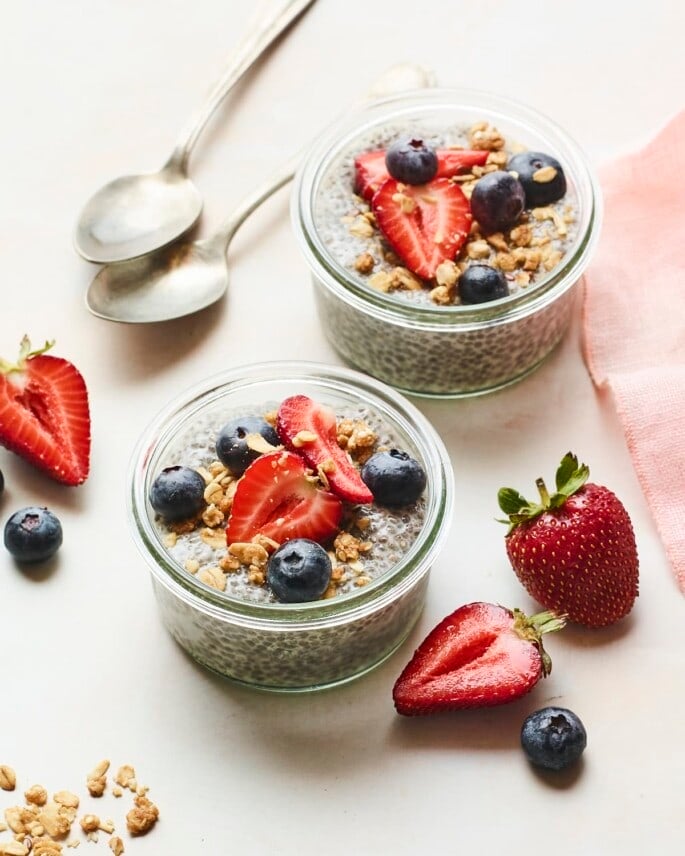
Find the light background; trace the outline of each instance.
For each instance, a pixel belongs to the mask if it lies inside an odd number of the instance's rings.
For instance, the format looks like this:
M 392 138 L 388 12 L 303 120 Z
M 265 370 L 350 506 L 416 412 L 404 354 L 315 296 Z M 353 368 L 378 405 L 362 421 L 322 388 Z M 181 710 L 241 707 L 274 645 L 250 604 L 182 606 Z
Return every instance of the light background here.
M 3 520 L 26 503 L 45 503 L 62 518 L 66 539 L 53 568 L 38 581 L 17 571 L 5 552 L 0 553 L 0 662 L 3 678 L 0 712 L 0 762 L 15 766 L 21 783 L 85 791 L 84 775 L 101 757 L 134 764 L 163 813 L 154 834 L 126 845 L 128 854 L 365 854 L 481 853 L 632 854 L 682 841 L 685 768 L 682 749 L 683 599 L 676 589 L 634 474 L 610 401 L 596 397 L 581 360 L 578 323 L 546 366 L 520 385 L 490 397 L 459 403 L 418 402 L 449 445 L 458 484 L 452 539 L 434 569 L 426 611 L 407 645 L 378 671 L 343 689 L 308 697 L 276 697 L 236 688 L 196 667 L 161 629 L 144 565 L 129 538 L 124 506 L 125 472 L 132 445 L 147 422 L 168 399 L 211 372 L 253 360 L 302 358 L 338 362 L 317 324 L 306 268 L 292 239 L 284 190 L 252 217 L 230 249 L 232 277 L 229 299 L 195 317 L 159 326 L 133 328 L 107 324 L 86 313 L 82 294 L 94 270 L 71 249 L 71 233 L 79 206 L 94 189 L 119 174 L 161 166 L 187 116 L 198 104 L 245 27 L 252 4 L 214 0 L 45 1 L 5 4 L 0 41 L 2 100 L 0 235 L 3 305 L 0 315 L 0 353 L 11 358 L 24 331 L 36 342 L 55 336 L 57 351 L 79 365 L 90 387 L 94 440 L 91 478 L 79 490 L 62 489 L 0 450 L 7 488 L 0 502 Z M 294 31 L 232 97 L 200 141 L 190 168 L 206 200 L 203 234 L 261 179 L 359 96 L 384 68 L 401 60 L 432 66 L 441 83 L 489 89 L 525 101 L 556 119 L 577 138 L 595 164 L 642 144 L 682 103 L 684 14 L 676 2 L 479 2 L 319 0 Z M 417 721 L 399 720 L 389 699 L 393 681 L 423 634 L 455 607 L 474 598 L 530 607 L 506 560 L 494 497 L 502 484 L 528 489 L 537 474 L 551 479 L 557 460 L 570 448 L 591 465 L 594 480 L 614 488 L 632 513 L 642 560 L 641 596 L 631 619 L 603 633 L 570 630 L 549 642 L 555 673 L 526 700 L 498 710 Z M 526 712 L 551 701 L 573 707 L 586 723 L 590 741 L 580 775 L 543 779 L 530 770 L 516 744 Z M 110 798 L 83 804 L 122 827 L 126 805 Z M 86 852 L 110 853 L 103 842 L 81 845 Z

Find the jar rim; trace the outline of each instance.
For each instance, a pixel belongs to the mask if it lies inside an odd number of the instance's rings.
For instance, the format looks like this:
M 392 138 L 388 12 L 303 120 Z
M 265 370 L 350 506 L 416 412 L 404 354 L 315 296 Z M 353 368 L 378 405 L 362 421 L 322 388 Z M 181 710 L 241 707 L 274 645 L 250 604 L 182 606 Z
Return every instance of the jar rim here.
M 291 361 L 258 363 L 238 367 L 209 376 L 178 395 L 155 416 L 141 436 L 132 455 L 127 482 L 127 505 L 129 521 L 134 539 L 155 578 L 174 594 L 197 609 L 245 626 L 272 627 L 280 631 L 350 621 L 371 609 L 376 610 L 398 597 L 429 568 L 447 536 L 453 503 L 453 473 L 448 453 L 434 428 L 418 409 L 394 389 L 355 370 L 311 362 Z M 410 438 L 424 455 L 428 481 L 426 493 L 428 504 L 425 523 L 410 548 L 397 564 L 357 591 L 325 600 L 294 604 L 280 603 L 256 603 L 239 599 L 205 586 L 173 559 L 165 549 L 153 524 L 148 494 L 151 473 L 172 437 L 195 418 L 204 407 L 236 391 L 271 382 L 294 383 L 298 381 L 320 384 L 342 394 L 359 394 L 362 401 L 392 420 L 393 427 Z
M 401 93 L 369 103 L 328 126 L 310 148 L 296 175 L 291 201 L 291 218 L 298 242 L 312 270 L 325 287 L 356 309 L 397 324 L 438 331 L 453 327 L 471 330 L 512 322 L 536 312 L 557 299 L 575 284 L 586 268 L 599 235 L 602 213 L 601 192 L 596 178 L 579 146 L 557 123 L 525 104 L 493 93 L 474 89 L 440 88 Z M 543 135 L 563 162 L 578 195 L 579 221 L 578 234 L 561 263 L 532 288 L 486 304 L 437 306 L 410 303 L 373 290 L 359 281 L 329 253 L 319 236 L 313 212 L 315 200 L 321 180 L 336 157 L 359 136 L 400 116 L 428 109 L 471 109 L 475 118 L 502 118 Z

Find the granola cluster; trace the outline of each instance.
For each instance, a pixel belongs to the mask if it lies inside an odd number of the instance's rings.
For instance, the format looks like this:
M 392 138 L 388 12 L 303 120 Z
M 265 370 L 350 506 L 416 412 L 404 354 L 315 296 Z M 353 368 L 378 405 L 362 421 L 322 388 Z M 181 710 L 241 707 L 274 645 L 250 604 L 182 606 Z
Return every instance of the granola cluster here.
M 405 267 L 384 240 L 368 203 L 360 197 L 355 197 L 355 210 L 342 218 L 353 236 L 369 240 L 368 249 L 357 257 L 354 263 L 355 270 L 367 278 L 370 286 L 384 293 L 399 291 L 407 292 L 428 290 L 430 298 L 435 305 L 451 305 L 457 303 L 456 283 L 460 276 L 472 262 L 486 263 L 501 270 L 512 288 L 527 288 L 537 275 L 551 271 L 561 262 L 564 252 L 561 245 L 568 235 L 568 227 L 576 219 L 572 206 L 545 206 L 524 211 L 517 225 L 507 232 L 483 234 L 477 222 L 472 222 L 470 233 L 456 260 L 443 262 L 439 267 L 434 281 L 425 282 Z M 522 149 L 513 147 L 507 152 L 505 139 L 496 128 L 485 122 L 478 122 L 468 130 L 468 148 L 489 152 L 485 165 L 471 167 L 468 173 L 453 176 L 450 180 L 460 186 L 469 199 L 477 182 L 485 174 L 504 169 L 511 155 Z M 407 196 L 396 199 L 406 211 L 415 203 Z M 550 167 L 544 167 L 536 175 L 536 180 L 548 181 Z
M 65 848 L 74 849 L 81 845 L 81 839 L 73 834 L 74 828 L 80 828 L 89 842 L 97 842 L 101 831 L 109 836 L 108 845 L 115 856 L 120 856 L 126 851 L 122 837 L 114 835 L 115 825 L 112 819 L 102 819 L 93 812 L 86 812 L 78 819 L 80 797 L 71 791 L 63 790 L 55 792 L 50 800 L 47 789 L 38 783 L 24 791 L 25 804 L 8 807 L 4 811 L 4 823 L 0 821 L 0 832 L 10 831 L 14 836 L 9 840 L 0 841 L 0 856 L 60 856 Z M 115 797 L 123 796 L 123 788 L 129 789 L 134 796 L 134 805 L 126 816 L 126 826 L 130 836 L 140 836 L 150 831 L 158 819 L 159 810 L 146 796 L 148 788 L 137 783 L 133 767 L 126 765 L 119 769 L 115 777 L 116 786 L 111 789 Z M 90 796 L 97 799 L 102 797 L 107 787 L 107 774 L 110 764 L 109 760 L 103 760 L 86 776 L 86 786 Z M 16 774 L 11 767 L 4 765 L 0 767 L 0 788 L 12 792 L 16 787 Z
M 214 461 L 207 466 L 196 468 L 206 483 L 204 498 L 207 506 L 194 518 L 165 524 L 168 531 L 166 545 L 173 548 L 179 535 L 198 530 L 201 540 L 210 547 L 223 553 L 215 565 L 201 566 L 197 559 L 187 559 L 184 564 L 185 570 L 207 585 L 219 591 L 225 591 L 231 574 L 244 573 L 249 583 L 259 586 L 265 586 L 267 565 L 270 556 L 280 545 L 277 541 L 259 534 L 249 542 L 226 543 L 225 528 L 239 480 L 219 461 Z M 353 517 L 346 521 L 344 530 L 339 533 L 329 554 L 333 565 L 331 583 L 322 598 L 335 597 L 339 588 L 352 580 L 355 586 L 365 586 L 371 580 L 364 572 L 362 557 L 371 550 L 371 542 L 363 539 L 363 533 L 370 521 L 363 517 Z M 378 450 L 378 436 L 362 419 L 343 418 L 337 421 L 337 443 L 359 466 Z M 326 474 L 334 464 L 330 461 L 321 463 L 316 472 L 310 472 L 309 478 L 325 490 L 329 487 Z M 281 447 L 273 447 L 258 434 L 246 437 L 249 447 L 262 454 L 275 451 Z M 317 436 L 308 431 L 302 431 L 292 440 L 296 449 L 317 440 Z M 263 416 L 271 425 L 275 420 L 275 414 L 270 413 Z

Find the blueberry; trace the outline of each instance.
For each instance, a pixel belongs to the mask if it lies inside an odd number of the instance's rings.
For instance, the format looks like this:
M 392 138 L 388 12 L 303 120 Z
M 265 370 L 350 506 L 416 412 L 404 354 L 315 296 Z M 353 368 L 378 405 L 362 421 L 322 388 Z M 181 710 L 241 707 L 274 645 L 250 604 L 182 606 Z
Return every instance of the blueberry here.
M 279 445 L 280 441 L 275 429 L 260 417 L 247 416 L 232 420 L 223 426 L 216 441 L 216 452 L 219 459 L 230 471 L 234 476 L 238 477 L 242 475 L 252 461 L 256 459 L 260 453 L 248 447 L 246 439 L 249 434 L 259 434 L 270 444 L 274 446 Z
M 490 301 L 508 296 L 509 292 L 508 285 L 502 272 L 488 265 L 482 264 L 474 264 L 469 266 L 459 278 L 457 286 L 460 299 L 463 304 L 476 304 Z
M 484 176 L 475 184 L 471 197 L 471 208 L 473 216 L 485 233 L 492 233 L 504 231 L 515 225 L 524 209 L 525 201 L 525 193 L 521 182 L 509 172 L 495 171 Z
M 547 205 L 562 198 L 566 192 L 566 180 L 562 166 L 556 159 L 544 153 L 527 151 L 513 156 L 508 163 L 507 169 L 516 172 L 524 189 L 527 207 L 534 207 Z M 539 170 L 550 167 L 556 172 L 552 175 L 550 170 L 535 179 L 535 175 Z M 546 179 L 551 175 L 551 180 L 538 180 L 543 176 Z
M 196 471 L 190 468 L 182 466 L 174 466 L 163 469 L 156 478 L 150 489 L 149 496 L 150 502 L 155 511 L 168 521 L 176 521 L 194 516 L 202 509 L 204 502 L 205 483 L 201 475 Z
M 397 507 L 407 505 L 416 501 L 426 487 L 426 475 L 421 465 L 405 452 L 394 449 L 376 453 L 366 461 L 361 471 L 361 478 L 373 494 L 375 501 L 383 506 Z
M 409 137 L 397 141 L 388 147 L 385 160 L 387 169 L 391 176 L 398 181 L 412 185 L 419 185 L 431 181 L 436 175 L 438 168 L 438 158 L 434 149 L 425 143 L 422 139 Z
M 577 761 L 586 747 L 587 737 L 585 729 L 579 718 L 571 710 L 555 707 L 547 707 L 530 714 L 524 721 L 521 732 L 521 745 L 530 762 L 537 766 L 554 770 L 560 770 Z
M 329 585 L 332 569 L 332 563 L 326 551 L 317 543 L 308 539 L 293 539 L 283 545 L 273 553 L 268 562 L 266 578 L 267 584 L 279 601 L 291 603 L 311 601 L 321 597 Z
M 58 518 L 46 508 L 32 506 L 24 508 L 14 513 L 6 523 L 4 531 L 4 543 L 8 551 L 20 562 L 39 562 L 50 558 L 58 549 L 62 543 L 63 535 L 61 524 Z

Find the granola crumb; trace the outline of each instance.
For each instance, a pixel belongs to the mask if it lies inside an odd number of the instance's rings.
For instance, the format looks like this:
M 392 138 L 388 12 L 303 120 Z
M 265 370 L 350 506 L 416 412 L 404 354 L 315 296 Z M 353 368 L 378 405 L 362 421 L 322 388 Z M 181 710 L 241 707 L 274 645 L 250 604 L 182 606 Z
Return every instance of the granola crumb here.
M 0 853 L 3 856 L 25 856 L 29 853 L 29 849 L 25 843 L 15 840 L 11 841 L 0 843 Z
M 208 505 L 208 506 L 202 514 L 202 519 L 206 526 L 213 528 L 219 527 L 223 523 L 225 518 L 224 514 L 214 503 Z
M 156 805 L 150 801 L 147 797 L 141 796 L 135 797 L 135 807 L 128 812 L 126 816 L 127 828 L 131 835 L 136 836 L 147 834 L 157 822 L 159 815 L 159 811 Z
M 353 221 L 349 227 L 349 231 L 353 236 L 361 238 L 370 238 L 374 233 L 374 228 L 367 218 L 361 215 L 355 217 Z
M 219 561 L 219 565 L 222 570 L 227 573 L 232 573 L 237 571 L 240 569 L 241 565 L 240 561 L 234 556 L 232 556 L 227 552 Z
M 188 559 L 184 564 L 185 569 L 192 574 L 196 574 L 199 569 L 200 565 L 198 560 L 194 559 Z
M 505 141 L 498 129 L 486 122 L 480 122 L 473 125 L 469 130 L 468 135 L 470 148 L 478 150 L 498 151 L 504 148 Z
M 24 794 L 26 802 L 34 805 L 41 806 L 47 802 L 48 795 L 46 789 L 40 785 L 32 785 Z
M 417 291 L 423 289 L 422 281 L 414 274 L 406 268 L 401 266 L 396 266 L 391 272 L 393 287 L 401 290 L 410 291 Z
M 436 268 L 435 278 L 438 285 L 450 289 L 455 285 L 459 276 L 459 270 L 456 264 L 450 260 L 445 260 Z
M 357 257 L 354 264 L 355 269 L 361 274 L 365 275 L 371 273 L 375 265 L 375 261 L 373 257 L 370 253 L 366 252 Z
M 226 587 L 226 577 L 220 567 L 210 567 L 204 569 L 197 574 L 197 578 L 202 582 L 214 589 L 221 591 L 224 591 Z
M 362 541 L 348 532 L 343 531 L 339 533 L 335 539 L 333 544 L 336 558 L 342 562 L 354 561 L 359 559 L 360 554 L 371 551 L 372 546 L 371 542 L 366 541 Z
M 60 838 L 65 836 L 70 832 L 72 820 L 69 813 L 69 809 L 55 802 L 48 802 L 41 810 L 38 814 L 37 819 L 44 829 L 48 836 L 55 838 Z
M 106 774 L 110 765 L 110 760 L 103 760 L 88 774 L 87 781 L 87 787 L 91 796 L 96 797 L 101 797 L 106 787 Z
M 211 529 L 207 527 L 200 530 L 200 537 L 203 542 L 214 549 L 220 549 L 226 546 L 226 538 L 224 530 Z
M 306 445 L 316 442 L 318 438 L 318 435 L 308 430 L 301 430 L 292 438 L 292 445 L 296 448 L 300 448 Z
M 260 544 L 249 542 L 236 542 L 228 546 L 228 552 L 233 556 L 237 558 L 242 565 L 251 565 L 260 568 L 265 568 L 268 561 L 269 555 L 266 549 Z
M 136 775 L 135 770 L 131 765 L 123 765 L 118 770 L 115 777 L 115 782 L 123 788 L 129 788 L 131 782 L 135 780 Z
M 477 239 L 469 242 L 466 246 L 466 253 L 468 257 L 473 260 L 481 260 L 487 258 L 490 254 L 490 249 L 486 240 L 481 239 Z
M 87 833 L 97 831 L 100 825 L 100 820 L 98 816 L 93 814 L 85 814 L 80 821 L 80 825 L 83 831 Z
M 32 856 L 59 856 L 62 852 L 62 845 L 46 837 L 41 837 L 41 838 L 33 840 L 33 846 L 31 852 Z
M 115 798 L 120 798 L 123 794 L 123 790 L 120 786 L 116 785 L 112 788 L 112 793 Z
M 0 765 L 0 788 L 5 791 L 13 791 L 16 786 L 16 774 L 13 768 L 7 765 Z
M 81 843 L 79 839 L 70 839 L 70 840 L 66 842 L 66 847 L 74 849 L 80 846 L 80 842 Z
M 113 836 L 109 842 L 109 846 L 115 856 L 121 856 L 124 852 L 124 845 L 122 839 L 118 836 Z
M 76 794 L 66 790 L 56 792 L 53 796 L 53 801 L 56 803 L 65 807 L 74 809 L 78 808 L 80 800 Z
M 379 271 L 369 278 L 368 283 L 370 286 L 385 293 L 391 291 L 394 286 L 394 279 L 387 271 Z

